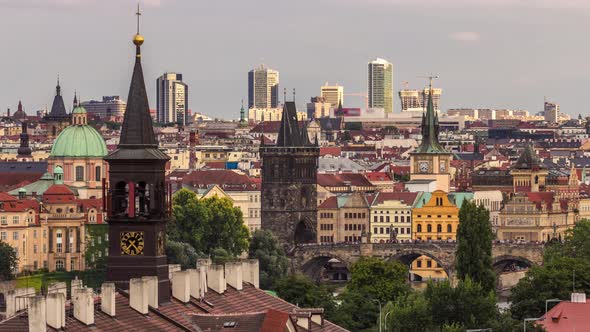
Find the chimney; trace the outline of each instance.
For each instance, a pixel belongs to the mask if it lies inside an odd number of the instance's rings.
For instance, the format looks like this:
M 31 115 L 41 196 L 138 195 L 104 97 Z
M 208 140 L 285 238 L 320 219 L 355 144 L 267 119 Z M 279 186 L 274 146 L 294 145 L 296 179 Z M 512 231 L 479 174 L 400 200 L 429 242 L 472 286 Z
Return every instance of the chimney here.
M 46 313 L 47 325 L 53 328 L 58 330 L 65 327 L 65 308 L 66 296 L 61 292 L 53 292 L 47 294 L 46 303 Z
M 225 267 L 227 284 L 233 287 L 237 290 L 243 290 L 242 269 L 242 262 L 230 262 L 225 264 Z
M 46 301 L 44 296 L 38 295 L 40 296 L 34 296 L 29 298 L 28 309 L 28 323 L 29 331 L 34 332 L 44 332 L 47 330 L 46 323 Z
M 129 289 L 129 300 L 131 308 L 132 308 L 140 313 L 145 315 L 148 314 L 148 292 L 147 281 L 140 278 L 134 278 L 130 280 Z
M 190 295 L 197 299 L 203 299 L 206 287 L 206 273 L 204 267 L 201 267 L 197 269 L 188 269 L 190 281 Z M 202 286 L 204 282 L 204 287 Z M 203 273 L 200 272 L 203 271 Z
M 177 271 L 172 274 L 172 292 L 173 297 L 180 301 L 184 303 L 188 303 L 190 301 L 191 289 L 190 276 L 189 271 Z
M 586 303 L 586 294 L 584 293 L 572 293 L 571 296 L 571 302 L 574 303 Z
M 312 322 L 311 318 L 311 314 L 310 312 L 302 311 L 294 311 L 293 314 L 296 318 L 296 322 L 297 326 L 302 328 L 303 330 L 307 331 L 311 331 L 311 322 Z
M 28 288 L 17 288 L 9 291 L 5 293 L 6 311 L 5 315 L 7 319 L 8 318 L 14 316 L 18 311 L 25 310 L 28 306 L 28 299 L 36 294 L 36 290 L 32 287 Z
M 157 276 L 144 276 L 141 278 L 144 282 L 145 281 L 148 291 L 148 305 L 156 309 L 158 308 L 158 280 Z
M 226 285 L 224 273 L 224 265 L 210 265 L 207 271 L 207 277 L 208 287 L 216 292 L 221 294 L 225 291 Z
M 242 261 L 243 276 L 243 280 L 253 285 L 254 287 L 259 288 L 259 261 L 256 259 L 250 259 Z
M 55 282 L 48 285 L 48 294 L 55 293 L 60 293 L 64 295 L 64 298 L 68 299 L 67 298 L 67 286 L 66 282 Z
M 74 317 L 81 322 L 86 325 L 90 325 L 94 324 L 94 297 L 92 288 L 79 288 L 73 290 L 72 299 L 74 306 Z
M 173 280 L 172 279 L 173 272 L 181 271 L 181 265 L 179 264 L 168 264 L 169 278 L 169 280 Z
M 113 317 L 116 315 L 116 306 L 115 301 L 116 291 L 114 283 L 103 283 L 101 286 L 101 311 L 110 316 Z
M 71 281 L 70 290 L 70 297 L 73 297 L 74 291 L 75 289 L 79 289 L 83 287 L 83 283 L 82 280 L 77 279 L 77 275 L 75 279 Z

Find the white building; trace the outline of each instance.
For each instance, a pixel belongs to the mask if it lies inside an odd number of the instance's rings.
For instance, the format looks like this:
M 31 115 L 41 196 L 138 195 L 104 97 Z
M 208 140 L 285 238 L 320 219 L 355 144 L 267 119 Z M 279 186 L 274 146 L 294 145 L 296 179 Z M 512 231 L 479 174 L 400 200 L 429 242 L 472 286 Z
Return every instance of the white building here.
M 279 82 L 279 72 L 275 70 L 270 69 L 263 65 L 248 72 L 248 108 L 260 108 L 264 109 L 271 108 L 277 108 L 279 104 L 278 96 Z
M 103 96 L 101 101 L 93 100 L 82 102 L 81 106 L 85 108 L 88 114 L 91 115 L 97 116 L 101 118 L 118 117 L 123 117 L 125 112 L 126 105 L 125 101 L 121 100 L 119 96 Z
M 368 108 L 383 108 L 386 113 L 393 113 L 393 68 L 391 63 L 381 58 L 378 58 L 368 63 Z
M 183 126 L 187 124 L 188 120 L 188 85 L 182 81 L 182 74 L 176 73 L 165 73 L 157 79 L 156 85 L 157 111 L 156 121 L 162 123 L 169 123 L 174 122 Z
M 343 97 L 344 97 L 343 86 L 337 85 L 329 85 L 327 81 L 324 86 L 321 87 L 320 96 L 324 98 L 326 103 L 332 104 L 332 107 L 337 108 L 339 105 L 344 104 Z

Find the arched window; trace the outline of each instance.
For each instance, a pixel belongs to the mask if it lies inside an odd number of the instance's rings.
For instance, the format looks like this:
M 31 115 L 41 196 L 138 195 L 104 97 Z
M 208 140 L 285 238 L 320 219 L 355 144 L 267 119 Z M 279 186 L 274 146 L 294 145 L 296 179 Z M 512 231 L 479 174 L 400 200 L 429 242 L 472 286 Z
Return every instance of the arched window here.
M 440 232 L 438 233 L 442 232 L 442 225 L 438 224 L 437 227 L 437 232 Z
M 95 169 L 95 181 L 101 181 L 102 179 L 102 175 L 101 168 L 100 166 L 96 166 Z
M 537 174 L 534 179 L 535 184 L 538 184 L 539 182 L 539 177 Z
M 84 167 L 82 166 L 76 166 L 75 169 L 75 177 L 76 181 L 84 181 Z
M 417 226 L 417 232 L 422 232 L 422 226 L 423 225 L 419 224 Z
M 450 225 L 447 225 L 447 231 L 448 233 L 452 233 L 452 225 L 448 224 Z
M 429 224 L 427 226 L 427 232 L 432 232 L 432 226 L 433 225 Z
M 128 188 L 127 183 L 122 181 L 117 183 L 114 190 L 112 198 L 112 210 L 113 214 L 117 215 L 125 214 L 128 206 Z

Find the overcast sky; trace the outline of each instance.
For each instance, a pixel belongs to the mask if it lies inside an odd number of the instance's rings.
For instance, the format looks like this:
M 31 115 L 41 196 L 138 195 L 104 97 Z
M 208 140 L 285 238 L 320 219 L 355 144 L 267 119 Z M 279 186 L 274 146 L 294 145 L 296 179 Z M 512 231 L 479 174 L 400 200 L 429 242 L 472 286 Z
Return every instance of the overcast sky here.
M 318 95 L 320 86 L 327 81 L 343 84 L 346 93 L 366 92 L 367 62 L 378 56 L 394 63 L 394 91 L 400 89 L 407 80 L 411 88 L 420 88 L 427 83 L 421 76 L 431 73 L 440 75 L 437 85 L 443 88 L 442 108 L 464 107 L 523 108 L 533 112 L 541 111 L 544 96 L 560 104 L 562 111 L 575 115 L 590 113 L 587 105 L 590 71 L 590 0 L 147 0 L 142 2 L 143 65 L 151 107 L 155 108 L 155 78 L 166 71 L 181 72 L 189 86 L 189 107 L 194 111 L 225 118 L 238 118 L 241 98 L 247 99 L 247 71 L 261 63 L 280 71 L 280 86 L 289 89 L 296 88 L 298 106 L 302 109 L 311 96 Z M 55 87 L 56 75 L 60 75 L 66 105 L 71 105 L 74 89 L 78 90 L 84 100 L 109 95 L 120 95 L 126 100 L 134 57 L 131 39 L 135 31 L 135 0 L 0 0 L 0 114 L 10 107 L 13 111 L 21 98 L 28 114 L 51 105 Z M 345 96 L 345 106 L 358 107 L 364 104 L 363 97 Z M 396 95 L 393 111 L 400 112 L 399 100 Z

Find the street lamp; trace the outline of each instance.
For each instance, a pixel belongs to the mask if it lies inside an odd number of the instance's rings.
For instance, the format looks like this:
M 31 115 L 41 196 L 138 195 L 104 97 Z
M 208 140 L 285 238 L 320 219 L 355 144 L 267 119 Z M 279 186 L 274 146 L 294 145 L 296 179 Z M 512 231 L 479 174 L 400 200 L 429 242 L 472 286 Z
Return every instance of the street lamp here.
M 557 299 L 548 299 L 546 300 L 545 301 L 545 319 L 548 317 L 546 317 L 548 310 L 548 303 L 553 302 L 560 302 L 563 300 Z
M 523 321 L 523 331 L 526 332 L 527 329 L 526 324 L 528 322 L 532 321 L 536 321 L 540 319 L 541 318 L 524 318 Z
M 392 313 L 392 311 L 390 311 L 386 313 L 385 318 L 385 323 L 384 328 L 385 326 L 385 332 L 387 332 L 387 319 L 388 315 Z
M 382 332 L 381 325 L 382 327 L 382 321 L 381 317 L 382 319 L 381 312 L 381 303 L 379 299 L 373 299 L 373 301 L 377 301 L 379 304 L 379 332 Z

